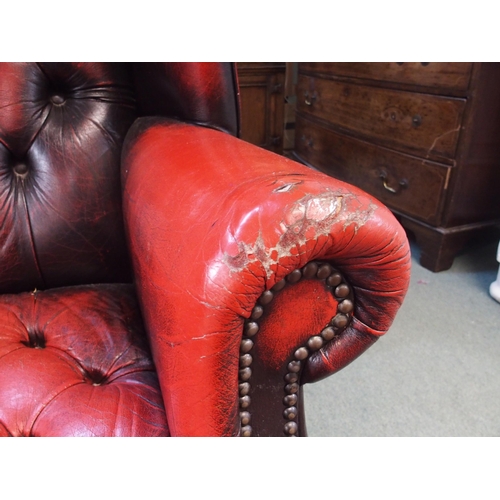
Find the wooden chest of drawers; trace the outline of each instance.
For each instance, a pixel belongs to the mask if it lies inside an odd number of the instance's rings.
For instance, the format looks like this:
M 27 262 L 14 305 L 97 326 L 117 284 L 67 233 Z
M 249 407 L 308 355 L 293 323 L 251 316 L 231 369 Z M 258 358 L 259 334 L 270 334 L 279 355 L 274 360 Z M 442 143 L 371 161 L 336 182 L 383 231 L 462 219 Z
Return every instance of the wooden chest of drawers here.
M 421 264 L 434 272 L 450 268 L 455 256 L 467 240 L 487 227 L 500 224 L 500 63 L 299 63 L 294 157 L 302 162 L 361 188 L 378 198 L 394 212 L 405 228 L 413 232 L 421 249 Z

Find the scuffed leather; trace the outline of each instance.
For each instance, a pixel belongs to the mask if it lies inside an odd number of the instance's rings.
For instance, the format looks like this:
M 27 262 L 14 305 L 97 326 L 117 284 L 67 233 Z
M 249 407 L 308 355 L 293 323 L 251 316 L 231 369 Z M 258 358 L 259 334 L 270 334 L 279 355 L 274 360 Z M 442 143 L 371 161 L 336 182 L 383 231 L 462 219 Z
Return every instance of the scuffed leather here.
M 234 65 L 225 63 L 1 63 L 0 68 L 0 436 L 92 436 L 237 435 L 239 431 L 238 404 L 238 363 L 243 324 L 261 294 L 290 272 L 314 259 L 328 260 L 342 271 L 354 289 L 357 303 L 352 327 L 309 359 L 302 381 L 312 381 L 342 368 L 388 329 L 405 293 L 409 274 L 409 255 L 405 235 L 389 211 L 361 191 L 231 137 L 238 134 L 238 107 Z M 319 307 L 317 286 L 304 282 L 274 302 L 274 320 L 264 325 L 255 366 L 275 369 L 309 333 L 324 324 L 335 309 L 335 299 L 322 293 L 324 307 Z M 126 240 L 123 226 L 120 180 L 120 156 L 126 132 L 128 136 L 122 167 Z M 121 283 L 136 279 L 140 310 L 131 287 Z M 188 125 L 163 118 L 162 114 L 197 125 Z M 128 249 L 132 255 L 134 274 L 130 272 Z M 280 325 L 297 327 L 289 334 Z M 145 334 L 151 343 L 153 364 Z
M 228 63 L 0 63 L 0 293 L 37 292 L 25 294 L 0 296 L 0 390 L 0 435 L 167 435 L 168 428 L 161 398 L 149 354 L 137 353 L 145 346 L 143 338 L 137 348 L 123 349 L 123 343 L 132 333 L 117 330 L 110 323 L 125 324 L 133 316 L 132 341 L 137 341 L 135 330 L 141 325 L 139 313 L 131 291 L 118 288 L 87 290 L 55 287 L 98 283 L 129 282 L 132 278 L 123 228 L 120 179 L 120 157 L 124 135 L 140 113 L 156 114 L 167 113 L 199 124 L 237 133 L 238 121 L 234 66 Z M 26 336 L 37 336 L 35 325 L 46 317 L 49 325 L 55 322 L 48 316 L 60 306 L 73 310 L 54 314 L 54 318 L 69 319 L 56 334 L 51 328 L 45 348 L 26 346 Z M 90 384 L 87 371 L 92 370 L 94 356 L 103 356 L 101 369 L 114 374 L 123 361 L 130 365 L 131 373 L 98 387 Z M 98 303 L 110 307 L 108 313 L 91 309 Z
M 158 382 L 132 285 L 88 285 L 47 291 L 0 296 L 0 436 L 168 436 L 169 432 Z
M 237 412 L 238 357 L 243 321 L 248 317 L 259 296 L 292 271 L 315 259 L 329 260 L 344 273 L 354 289 L 356 300 L 355 320 L 339 339 L 314 354 L 306 368 L 305 380 L 312 381 L 340 369 L 355 358 L 389 328 L 407 290 L 410 266 L 409 249 L 404 231 L 387 209 L 362 191 L 220 132 L 160 119 L 139 119 L 127 136 L 123 157 L 124 212 L 138 294 L 152 341 L 153 356 L 157 365 L 170 428 L 173 435 L 232 435 L 238 432 Z M 276 343 L 283 352 L 292 348 L 284 330 Z

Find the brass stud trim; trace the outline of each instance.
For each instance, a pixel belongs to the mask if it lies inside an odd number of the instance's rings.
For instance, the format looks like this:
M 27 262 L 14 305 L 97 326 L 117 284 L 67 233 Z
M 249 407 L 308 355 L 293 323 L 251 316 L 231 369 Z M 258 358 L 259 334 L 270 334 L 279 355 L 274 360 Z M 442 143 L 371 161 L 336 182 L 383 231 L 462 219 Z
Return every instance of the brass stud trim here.
M 250 322 L 245 325 L 245 333 L 247 337 L 252 337 L 258 333 L 259 329 L 259 325 L 255 322 Z
M 263 307 L 258 305 L 254 307 L 254 308 L 251 315 L 251 318 L 255 320 L 259 319 L 262 315 L 264 311 Z
M 298 282 L 302 277 L 302 271 L 299 269 L 297 269 L 288 275 L 286 279 L 288 283 L 292 284 Z
M 241 428 L 241 436 L 244 437 L 250 437 L 252 434 L 252 430 L 251 426 L 247 425 Z
M 250 366 L 253 360 L 252 356 L 249 354 L 245 354 L 241 356 L 240 357 L 240 367 L 245 368 Z
M 268 290 L 264 292 L 261 295 L 259 299 L 259 303 L 262 305 L 267 305 L 273 300 L 274 296 L 272 291 Z
M 251 400 L 249 396 L 248 395 L 240 398 L 240 408 L 244 409 L 248 408 L 251 402 Z
M 273 292 L 277 292 L 282 290 L 286 285 L 286 280 L 284 279 L 275 284 L 271 289 Z
M 296 373 L 300 371 L 301 367 L 301 362 L 296 360 L 293 360 L 295 361 L 291 361 L 288 365 L 288 368 L 289 372 L 293 372 Z
M 250 385 L 248 382 L 244 382 L 239 384 L 239 392 L 240 396 L 245 396 L 249 394 L 250 390 Z
M 240 411 L 240 416 L 241 424 L 244 426 L 249 424 L 251 420 L 251 414 L 247 411 L 242 411 L 241 413 Z
M 305 344 L 296 348 L 287 366 L 287 372 L 284 377 L 283 417 L 285 421 L 283 429 L 285 436 L 296 437 L 298 430 L 298 412 L 297 408 L 298 396 L 300 389 L 300 373 L 305 363 L 311 354 L 321 349 L 347 327 L 351 320 L 354 310 L 353 292 L 351 288 L 345 281 L 341 273 L 333 268 L 329 263 L 312 261 L 300 269 L 296 269 L 260 296 L 257 302 L 244 326 L 244 334 L 240 346 L 239 374 L 240 418 L 241 425 L 240 436 L 247 437 L 252 436 L 252 428 L 249 424 L 251 417 L 251 412 L 247 410 L 251 404 L 251 399 L 249 395 L 251 388 L 250 382 L 252 373 L 251 366 L 253 358 L 250 353 L 254 347 L 254 342 L 252 338 L 258 334 L 260 326 L 257 320 L 262 318 L 268 305 L 273 301 L 275 294 L 282 290 L 287 286 L 291 286 L 303 279 L 316 279 L 325 281 L 338 303 L 337 312 L 321 332 L 310 337 Z
M 298 429 L 298 424 L 294 421 L 290 421 L 286 423 L 284 427 L 284 431 L 286 435 L 294 435 L 297 433 Z

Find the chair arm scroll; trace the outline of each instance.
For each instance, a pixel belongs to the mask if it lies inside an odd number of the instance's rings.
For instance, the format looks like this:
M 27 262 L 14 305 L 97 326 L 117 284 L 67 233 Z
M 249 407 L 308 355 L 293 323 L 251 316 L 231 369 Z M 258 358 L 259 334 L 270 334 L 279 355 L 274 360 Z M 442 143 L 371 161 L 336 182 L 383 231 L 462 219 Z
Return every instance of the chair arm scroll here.
M 338 370 L 354 359 L 389 328 L 406 292 L 409 276 L 409 248 L 404 231 L 387 209 L 362 191 L 287 159 L 251 145 L 222 132 L 158 118 L 138 119 L 128 135 L 122 158 L 125 220 L 138 294 L 158 371 L 172 435 L 237 435 L 241 428 L 238 389 L 241 358 L 242 333 L 259 303 L 283 282 L 313 262 L 332 266 L 339 270 L 348 282 L 355 301 L 352 319 L 342 334 L 330 339 L 310 356 L 302 374 L 302 382 L 314 381 Z M 286 359 L 298 338 L 274 327 L 273 357 Z M 325 306 L 329 313 L 341 300 L 335 297 Z

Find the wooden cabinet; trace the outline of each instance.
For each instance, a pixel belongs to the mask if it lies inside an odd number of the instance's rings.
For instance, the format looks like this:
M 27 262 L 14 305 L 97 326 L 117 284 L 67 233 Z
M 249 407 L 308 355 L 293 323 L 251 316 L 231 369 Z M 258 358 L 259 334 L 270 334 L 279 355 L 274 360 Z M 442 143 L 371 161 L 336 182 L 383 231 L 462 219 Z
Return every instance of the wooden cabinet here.
M 500 224 L 500 63 L 298 63 L 297 107 L 294 156 L 300 161 L 335 177 L 358 186 L 378 198 L 393 211 L 405 228 L 413 232 L 421 248 L 421 264 L 434 272 L 448 269 L 464 243 L 483 229 Z
M 284 92 L 286 63 L 237 63 L 237 68 L 240 92 L 241 114 L 241 139 L 279 154 L 283 153 L 284 115 Z

